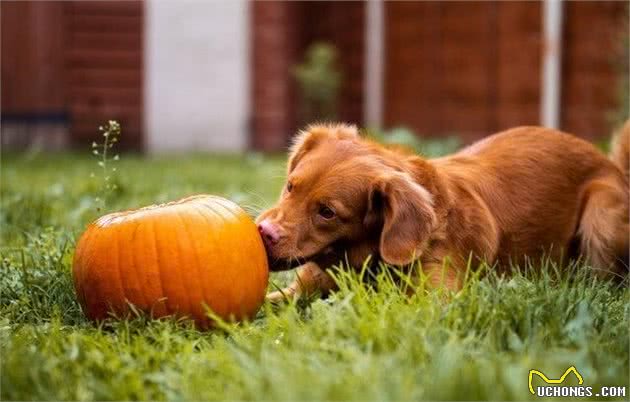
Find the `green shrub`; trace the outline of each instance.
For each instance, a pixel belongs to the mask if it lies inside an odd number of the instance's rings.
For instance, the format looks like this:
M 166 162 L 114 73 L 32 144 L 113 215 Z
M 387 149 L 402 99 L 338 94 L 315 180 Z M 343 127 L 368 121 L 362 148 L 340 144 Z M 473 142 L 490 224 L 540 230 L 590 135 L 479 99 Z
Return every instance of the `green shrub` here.
M 304 62 L 294 67 L 292 73 L 298 84 L 300 99 L 300 113 L 301 125 L 317 121 L 331 121 L 337 119 L 338 96 L 341 83 L 341 74 L 337 65 L 337 51 L 333 45 L 322 42 L 313 43 L 307 50 Z

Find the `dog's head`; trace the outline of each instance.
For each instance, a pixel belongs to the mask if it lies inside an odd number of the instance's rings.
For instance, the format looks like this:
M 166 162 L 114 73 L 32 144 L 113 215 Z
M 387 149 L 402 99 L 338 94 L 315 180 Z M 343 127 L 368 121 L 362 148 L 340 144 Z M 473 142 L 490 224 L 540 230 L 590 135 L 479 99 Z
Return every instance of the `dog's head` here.
M 277 204 L 260 215 L 257 222 L 269 255 L 272 269 L 279 270 L 291 268 L 300 263 L 330 254 L 343 258 L 343 252 L 353 254 L 352 258 L 365 259 L 371 253 L 389 263 L 399 265 L 407 264 L 420 255 L 436 221 L 432 194 L 421 182 L 428 176 L 416 162 L 427 164 L 417 157 L 393 151 L 359 137 L 356 127 L 344 125 L 316 125 L 298 134 L 291 149 L 288 163 L 287 180 Z

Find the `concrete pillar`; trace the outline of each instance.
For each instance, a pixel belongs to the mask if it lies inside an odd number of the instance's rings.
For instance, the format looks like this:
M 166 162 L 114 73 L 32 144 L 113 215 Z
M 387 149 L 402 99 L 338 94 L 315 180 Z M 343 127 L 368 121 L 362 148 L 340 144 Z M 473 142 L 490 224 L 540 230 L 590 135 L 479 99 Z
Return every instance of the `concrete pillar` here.
M 216 151 L 237 151 L 245 149 L 248 143 L 249 89 L 249 30 L 248 3 L 244 0 L 218 1 L 162 1 L 154 0 L 146 2 L 145 53 L 145 90 L 144 95 L 146 144 L 149 152 L 181 150 Z

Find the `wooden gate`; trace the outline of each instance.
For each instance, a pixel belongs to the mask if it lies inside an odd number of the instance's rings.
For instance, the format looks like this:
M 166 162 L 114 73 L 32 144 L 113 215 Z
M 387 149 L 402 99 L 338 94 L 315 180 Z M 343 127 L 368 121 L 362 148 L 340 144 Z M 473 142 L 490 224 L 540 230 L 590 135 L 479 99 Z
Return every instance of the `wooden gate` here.
M 525 123 L 537 123 L 539 91 L 540 3 L 487 2 L 391 2 L 386 4 L 385 120 L 387 125 L 407 125 L 422 135 L 440 135 L 455 133 L 466 138 L 474 138 L 504 127 Z
M 543 49 L 541 2 L 390 2 L 386 3 L 385 125 L 406 125 L 421 134 L 431 135 L 458 134 L 468 141 L 502 129 L 523 124 L 539 124 L 541 57 Z M 619 63 L 621 35 L 628 30 L 628 10 L 625 2 L 565 2 L 564 15 L 561 115 L 561 128 L 586 137 L 606 136 L 610 127 L 609 113 L 618 104 L 617 96 L 621 88 L 615 62 Z M 625 60 L 627 72 L 627 54 Z
M 110 119 L 119 120 L 123 129 L 121 144 L 124 148 L 140 149 L 142 145 L 142 98 L 143 2 L 74 1 L 70 2 L 2 2 L 2 119 L 35 126 L 42 121 L 64 122 L 69 126 L 71 143 L 79 147 L 88 147 L 91 142 L 99 137 L 98 126 Z

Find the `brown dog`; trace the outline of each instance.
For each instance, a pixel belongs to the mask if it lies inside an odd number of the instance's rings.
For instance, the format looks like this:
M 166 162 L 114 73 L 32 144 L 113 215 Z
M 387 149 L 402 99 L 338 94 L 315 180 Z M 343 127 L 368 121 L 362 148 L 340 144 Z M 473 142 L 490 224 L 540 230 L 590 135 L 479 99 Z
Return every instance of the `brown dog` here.
M 519 127 L 490 136 L 450 156 L 428 160 L 400 149 L 386 147 L 360 137 L 355 127 L 346 125 L 314 125 L 297 135 L 289 157 L 287 181 L 277 205 L 261 214 L 257 221 L 274 271 L 300 266 L 299 279 L 288 288 L 267 296 L 273 300 L 306 292 L 320 291 L 325 294 L 336 286 L 324 269 L 344 260 L 359 268 L 369 256 L 400 267 L 418 259 L 429 284 L 456 290 L 461 287 L 463 274 L 471 258 L 473 267 L 483 260 L 505 271 L 512 264 L 522 264 L 529 259 L 535 261 L 545 255 L 556 261 L 583 256 L 602 275 L 627 273 L 629 237 L 628 165 L 630 125 L 627 121 L 614 152 L 617 164 L 610 161 L 590 143 L 568 134 L 539 127 Z

